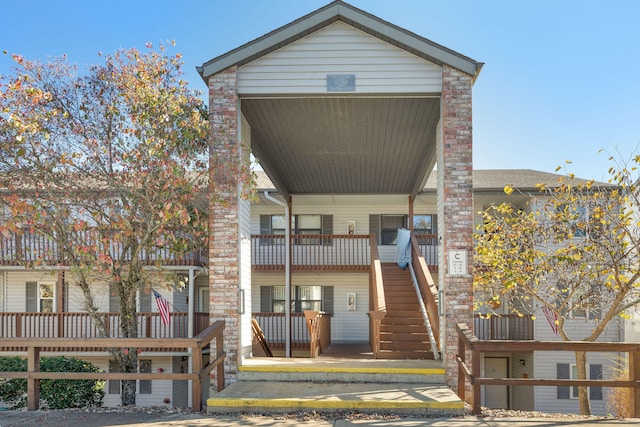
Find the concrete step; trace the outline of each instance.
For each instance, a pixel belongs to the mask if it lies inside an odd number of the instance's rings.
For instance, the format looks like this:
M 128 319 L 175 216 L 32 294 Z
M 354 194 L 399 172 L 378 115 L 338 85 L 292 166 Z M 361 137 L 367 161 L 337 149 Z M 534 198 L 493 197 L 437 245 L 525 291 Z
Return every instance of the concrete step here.
M 331 359 L 327 361 L 321 358 L 313 359 L 305 359 L 269 358 L 254 358 L 238 368 L 238 380 L 243 381 L 277 381 L 304 382 L 327 381 L 347 383 L 352 382 L 401 383 L 424 384 L 445 384 L 445 372 L 441 361 L 428 360 L 407 362 L 395 361 L 387 361 L 380 359 L 352 360 Z M 407 359 L 407 357 L 400 357 L 400 359 Z
M 330 382 L 289 382 L 267 381 L 239 381 L 207 399 L 207 413 L 270 412 L 317 411 L 326 412 L 352 410 L 363 412 L 439 416 L 456 416 L 465 414 L 464 404 L 452 390 L 442 385 L 409 384 L 401 383 L 352 383 Z

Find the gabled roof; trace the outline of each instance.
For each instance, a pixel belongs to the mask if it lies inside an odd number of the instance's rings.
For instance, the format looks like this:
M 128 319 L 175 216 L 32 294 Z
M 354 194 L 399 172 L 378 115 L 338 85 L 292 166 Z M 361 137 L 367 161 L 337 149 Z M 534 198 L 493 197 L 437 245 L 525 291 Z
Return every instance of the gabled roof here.
M 483 64 L 472 59 L 374 16 L 340 0 L 338 0 L 244 45 L 206 62 L 196 69 L 206 82 L 208 77 L 224 70 L 232 66 L 240 66 L 246 64 L 319 30 L 337 21 L 341 21 L 418 56 L 438 65 L 447 65 L 472 76 L 473 80 L 478 76 Z

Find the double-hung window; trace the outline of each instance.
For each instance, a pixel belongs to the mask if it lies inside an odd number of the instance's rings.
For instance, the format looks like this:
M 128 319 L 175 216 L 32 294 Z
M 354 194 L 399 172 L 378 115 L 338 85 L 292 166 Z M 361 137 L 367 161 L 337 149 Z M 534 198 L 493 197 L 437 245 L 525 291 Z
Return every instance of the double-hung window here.
M 557 379 L 578 379 L 577 369 L 575 364 L 561 363 L 557 365 Z M 578 386 L 557 386 L 557 399 L 578 399 Z M 602 379 L 602 364 L 590 364 L 587 368 L 587 376 L 592 380 Z M 589 387 L 589 398 L 592 400 L 602 400 L 603 396 L 601 387 Z
M 333 286 L 309 285 L 302 285 L 300 286 L 292 286 L 291 291 L 291 312 L 302 312 L 306 310 L 321 311 L 329 313 L 333 312 Z M 286 306 L 286 297 L 285 286 L 261 286 L 261 311 L 265 312 L 284 313 Z
M 310 235 L 327 235 L 333 233 L 333 219 L 332 215 L 309 214 L 300 214 L 292 216 L 291 230 L 293 235 L 305 235 L 305 237 L 294 238 L 293 244 L 318 244 L 322 243 L 327 244 L 331 244 L 331 239 L 327 238 L 323 239 L 322 238 L 308 237 Z M 286 230 L 286 220 L 284 215 L 278 214 L 273 215 L 260 215 L 260 235 L 284 235 Z M 284 239 L 280 238 L 274 238 L 272 239 L 264 238 L 260 240 L 261 245 L 284 244 Z

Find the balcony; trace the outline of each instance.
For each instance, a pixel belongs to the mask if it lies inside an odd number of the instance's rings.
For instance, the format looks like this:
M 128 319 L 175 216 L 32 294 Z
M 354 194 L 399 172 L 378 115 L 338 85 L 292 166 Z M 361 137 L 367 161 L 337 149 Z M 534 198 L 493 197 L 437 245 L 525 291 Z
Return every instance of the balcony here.
M 59 313 L 3 312 L 0 316 L 0 338 L 103 338 L 93 318 L 87 312 L 63 312 Z M 173 338 L 189 338 L 188 328 L 189 324 L 188 313 L 171 313 L 169 325 L 163 325 L 159 313 L 138 313 L 138 337 L 143 338 L 168 339 Z M 101 318 L 105 325 L 109 338 L 123 338 L 120 329 L 120 313 L 100 313 Z M 195 336 L 209 326 L 209 313 L 195 313 L 193 325 L 194 329 L 192 336 Z M 5 347 L 3 351 L 24 351 L 23 347 L 9 349 Z M 61 351 L 65 349 L 53 348 L 47 348 L 46 351 Z
M 476 337 L 481 340 L 533 340 L 533 321 L 530 316 L 520 316 L 516 314 L 504 314 L 502 315 L 495 315 L 485 318 L 476 315 L 474 319 L 474 332 Z
M 371 260 L 370 235 L 319 235 L 291 235 L 291 271 L 296 272 L 369 272 Z M 285 258 L 285 235 L 252 235 L 251 239 L 252 263 L 252 270 L 256 272 L 284 272 Z M 418 240 L 420 249 L 431 271 L 437 271 L 438 256 L 437 235 L 419 235 Z
M 19 235 L 12 233 L 8 236 L 0 235 L 0 266 L 21 266 L 36 263 L 47 265 L 67 265 L 67 262 L 62 255 L 55 240 L 49 237 L 30 233 L 26 233 Z M 158 263 L 167 266 L 207 266 L 207 252 L 205 248 L 182 253 L 176 253 L 167 247 L 158 247 L 142 254 L 141 259 L 146 265 L 154 265 Z M 121 244 L 113 240 L 106 249 L 115 258 L 121 261 L 126 261 L 130 259 L 130 254 L 126 253 Z M 85 230 L 83 237 L 83 245 L 96 247 L 104 245 L 95 230 Z

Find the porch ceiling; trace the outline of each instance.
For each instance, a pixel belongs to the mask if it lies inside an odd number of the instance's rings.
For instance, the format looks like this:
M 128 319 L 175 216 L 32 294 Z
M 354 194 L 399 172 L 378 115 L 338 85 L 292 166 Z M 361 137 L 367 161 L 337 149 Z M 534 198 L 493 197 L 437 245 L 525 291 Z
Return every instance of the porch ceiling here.
M 282 195 L 297 194 L 417 194 L 423 187 L 435 163 L 436 129 L 440 114 L 440 99 L 436 97 L 362 97 L 339 96 L 331 97 L 242 98 L 241 109 L 251 128 L 251 145 L 263 168 Z

